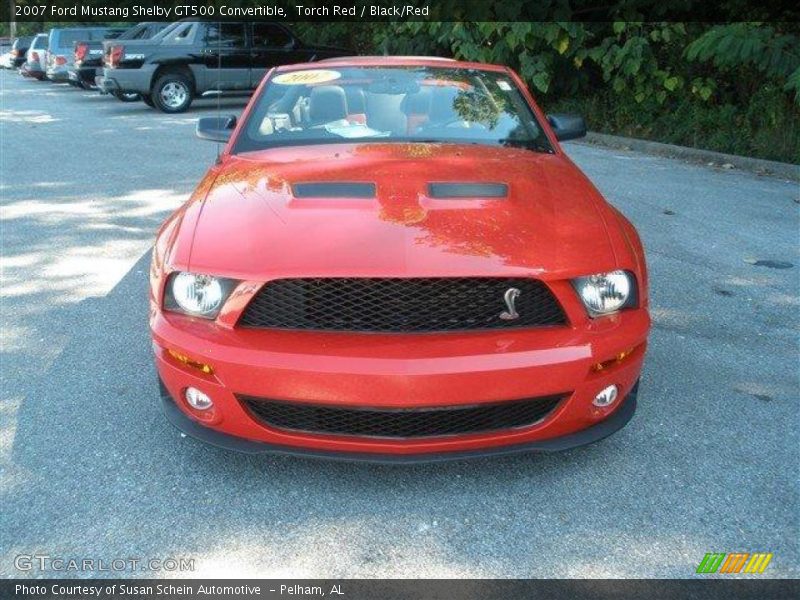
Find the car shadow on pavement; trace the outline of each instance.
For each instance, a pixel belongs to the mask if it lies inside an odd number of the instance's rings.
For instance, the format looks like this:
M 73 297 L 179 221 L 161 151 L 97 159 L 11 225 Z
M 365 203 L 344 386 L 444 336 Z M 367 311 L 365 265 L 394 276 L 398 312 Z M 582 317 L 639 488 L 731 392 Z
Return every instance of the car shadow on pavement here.
M 240 114 L 247 104 L 249 98 L 226 98 L 221 100 L 218 108 L 216 99 L 208 98 L 195 100 L 187 111 L 175 114 L 163 113 L 147 105 L 143 101 L 126 103 L 107 96 L 97 95 L 110 103 L 103 107 L 104 113 L 113 116 L 124 115 L 139 116 L 150 114 L 156 120 L 163 118 L 195 117 L 216 112 Z
M 718 174 L 664 160 L 580 147 L 569 151 L 641 229 L 650 258 L 654 322 L 636 416 L 624 430 L 593 446 L 553 455 L 527 455 L 423 466 L 392 467 L 234 454 L 180 436 L 161 415 L 147 328 L 148 255 L 140 256 L 161 220 L 186 197 L 214 156 L 214 146 L 193 138 L 195 116 L 216 109 L 211 99 L 183 115 L 162 115 L 142 104 L 129 106 L 112 99 L 86 110 L 81 97 L 44 84 L 22 86 L 28 104 L 8 110 L 5 140 L 41 144 L 36 152 L 46 152 L 51 139 L 62 140 L 66 160 L 54 160 L 31 180 L 10 177 L 3 189 L 3 259 L 14 263 L 4 270 L 3 353 L 0 454 L 0 575 L 14 575 L 13 555 L 34 552 L 91 558 L 187 556 L 197 558 L 197 576 L 476 577 L 690 577 L 705 551 L 775 551 L 771 572 L 785 577 L 797 573 L 796 389 L 797 270 L 764 270 L 741 259 L 778 259 L 800 264 L 796 254 L 797 211 L 775 201 L 797 189 L 733 173 Z M 29 174 L 29 151 L 6 152 L 7 172 Z M 97 130 L 124 142 L 123 151 L 96 152 Z M 59 106 L 41 101 L 47 94 L 59 97 Z M 88 119 L 96 112 L 105 116 L 102 125 Z M 138 128 L 154 129 L 147 135 L 133 135 Z M 91 164 L 88 181 L 79 167 Z
M 55 338 L 69 338 L 61 353 L 51 359 L 50 369 L 24 389 L 14 425 L 12 459 L 2 491 L 4 506 L 14 505 L 14 515 L 4 525 L 7 547 L 12 551 L 61 548 L 64 552 L 97 554 L 142 552 L 205 556 L 210 549 L 196 537 L 199 531 L 223 544 L 239 545 L 250 537 L 283 535 L 313 538 L 340 523 L 345 537 L 365 528 L 399 527 L 411 539 L 441 527 L 461 529 L 469 540 L 482 527 L 479 506 L 486 505 L 486 514 L 496 517 L 501 528 L 511 528 L 515 512 L 513 506 L 503 507 L 498 518 L 496 503 L 512 499 L 524 502 L 528 485 L 545 488 L 561 477 L 562 468 L 580 472 L 596 470 L 625 443 L 621 439 L 557 455 L 529 455 L 409 467 L 343 463 L 267 455 L 249 456 L 224 451 L 181 436 L 162 416 L 147 326 L 148 251 L 108 295 L 57 308 L 63 313 L 48 333 Z M 357 572 L 381 572 L 391 566 L 370 563 L 390 558 L 391 550 L 362 531 L 365 557 Z M 319 559 L 332 569 L 340 560 L 331 556 Z M 397 518 L 392 526 L 385 522 L 389 513 Z
M 51 336 L 69 339 L 45 373 L 24 390 L 16 418 L 11 459 L 1 490 L 5 517 L 6 566 L 17 553 L 36 551 L 83 556 L 193 557 L 200 576 L 395 576 L 413 571 L 421 576 L 631 576 L 668 567 L 669 573 L 691 575 L 693 555 L 723 539 L 734 545 L 741 535 L 735 529 L 718 534 L 714 519 L 731 518 L 731 507 L 687 505 L 687 497 L 702 497 L 702 489 L 736 489 L 737 473 L 707 468 L 694 449 L 659 431 L 659 406 L 653 404 L 652 382 L 643 387 L 643 407 L 629 426 L 601 443 L 559 454 L 526 455 L 417 466 L 389 466 L 332 462 L 270 455 L 248 456 L 221 450 L 180 435 L 161 413 L 147 325 L 148 252 L 107 295 L 60 307 L 62 318 L 53 321 Z M 669 350 L 656 331 L 651 360 L 664 361 Z M 652 553 L 652 545 L 665 544 L 688 554 L 664 558 Z M 697 473 L 679 469 L 680 460 L 697 460 Z M 630 551 L 639 557 L 636 569 L 625 561 Z M 570 562 L 555 560 L 569 550 Z

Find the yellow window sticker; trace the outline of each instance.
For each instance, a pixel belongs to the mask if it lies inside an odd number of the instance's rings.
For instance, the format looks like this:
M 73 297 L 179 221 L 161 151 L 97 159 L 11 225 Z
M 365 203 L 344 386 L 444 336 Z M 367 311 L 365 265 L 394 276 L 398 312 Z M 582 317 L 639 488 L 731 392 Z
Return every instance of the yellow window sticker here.
M 312 70 L 297 71 L 281 74 L 273 78 L 272 82 L 283 85 L 305 85 L 323 83 L 335 80 L 341 77 L 341 73 L 333 70 L 323 70 L 318 69 Z

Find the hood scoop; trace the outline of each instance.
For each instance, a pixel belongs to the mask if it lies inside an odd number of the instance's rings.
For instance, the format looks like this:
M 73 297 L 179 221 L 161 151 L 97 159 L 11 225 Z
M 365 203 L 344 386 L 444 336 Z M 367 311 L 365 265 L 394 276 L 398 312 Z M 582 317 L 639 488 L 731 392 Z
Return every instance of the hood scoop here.
M 371 199 L 376 197 L 376 187 L 374 183 L 352 182 L 310 182 L 308 183 L 297 183 L 292 185 L 292 189 L 294 197 L 300 199 L 323 199 L 340 198 L 351 199 L 358 198 Z
M 428 183 L 428 196 L 431 198 L 452 199 L 471 198 L 506 198 L 508 194 L 508 188 L 507 184 L 501 183 L 471 183 L 450 182 L 446 183 Z

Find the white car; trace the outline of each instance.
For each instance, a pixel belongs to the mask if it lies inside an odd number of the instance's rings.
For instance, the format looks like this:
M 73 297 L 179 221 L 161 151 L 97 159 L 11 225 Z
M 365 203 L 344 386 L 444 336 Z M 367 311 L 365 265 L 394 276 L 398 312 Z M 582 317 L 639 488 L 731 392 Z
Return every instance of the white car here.
M 36 34 L 26 54 L 26 60 L 20 68 L 20 73 L 25 76 L 35 78 L 40 80 L 45 78 L 45 74 L 49 37 L 47 33 Z
M 11 53 L 12 47 L 11 43 L 2 42 L 0 45 L 0 67 L 5 68 L 10 68 L 11 58 Z
M 10 50 L 0 55 L 0 68 L 11 69 L 13 68 L 14 57 Z

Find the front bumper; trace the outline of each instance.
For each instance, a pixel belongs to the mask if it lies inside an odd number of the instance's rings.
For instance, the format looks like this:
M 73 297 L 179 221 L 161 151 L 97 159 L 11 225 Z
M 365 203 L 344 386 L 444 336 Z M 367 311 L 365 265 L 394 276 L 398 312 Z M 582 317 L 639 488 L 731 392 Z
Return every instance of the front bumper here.
M 614 413 L 608 418 L 589 428 L 557 438 L 514 445 L 464 451 L 408 455 L 369 453 L 348 453 L 291 447 L 253 441 L 221 433 L 200 424 L 181 411 L 160 380 L 162 407 L 169 422 L 181 432 L 201 441 L 226 450 L 250 454 L 273 454 L 356 462 L 388 464 L 419 464 L 536 452 L 554 452 L 567 450 L 597 442 L 611 435 L 626 425 L 632 418 L 636 409 L 639 383 L 637 382 Z
M 646 309 L 632 310 L 579 326 L 510 331 L 425 335 L 380 335 L 229 329 L 210 322 L 155 310 L 150 314 L 157 370 L 170 401 L 166 406 L 171 421 L 186 432 L 215 444 L 251 452 L 282 452 L 382 460 L 389 456 L 411 461 L 465 457 L 479 454 L 563 449 L 601 439 L 629 421 L 645 352 L 650 321 Z M 447 407 L 492 403 L 559 394 L 567 396 L 548 416 L 533 424 L 511 429 L 434 437 L 386 438 L 328 434 L 274 428 L 254 418 L 238 400 L 241 395 L 290 402 L 380 408 L 416 408 Z M 190 386 L 200 389 L 215 401 L 214 418 L 197 413 L 186 404 L 182 392 Z M 610 384 L 618 385 L 621 400 L 603 410 L 591 404 L 596 394 Z M 170 350 L 214 368 L 210 375 L 173 359 Z M 592 367 L 630 349 L 635 349 L 627 358 L 597 372 Z

